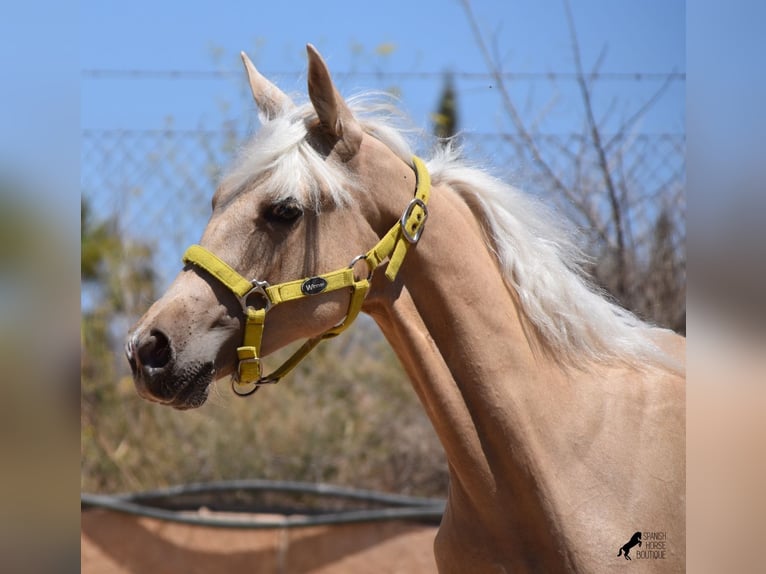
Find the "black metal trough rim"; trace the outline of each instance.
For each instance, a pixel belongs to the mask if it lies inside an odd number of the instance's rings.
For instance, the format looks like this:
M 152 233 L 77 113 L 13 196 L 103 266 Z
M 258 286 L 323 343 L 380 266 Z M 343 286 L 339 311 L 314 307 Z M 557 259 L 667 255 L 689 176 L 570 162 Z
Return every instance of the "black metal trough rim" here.
M 112 495 L 81 493 L 81 508 L 101 508 L 123 513 L 197 526 L 246 529 L 271 529 L 386 521 L 391 520 L 420 520 L 434 522 L 440 521 L 445 507 L 445 500 L 398 495 L 326 484 L 291 481 L 251 480 L 234 480 L 205 483 L 194 483 L 135 493 L 124 493 Z M 225 515 L 200 516 L 183 511 L 176 511 L 148 506 L 146 502 L 167 497 L 188 494 L 233 491 L 271 491 L 310 494 L 386 504 L 395 508 L 389 508 L 333 512 L 316 515 L 286 515 L 281 518 L 258 519 Z

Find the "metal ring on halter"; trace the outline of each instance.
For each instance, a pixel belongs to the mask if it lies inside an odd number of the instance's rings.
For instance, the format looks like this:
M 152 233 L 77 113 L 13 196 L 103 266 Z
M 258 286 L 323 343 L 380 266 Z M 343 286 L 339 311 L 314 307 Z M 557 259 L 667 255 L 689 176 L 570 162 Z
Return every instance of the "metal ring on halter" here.
M 260 379 L 256 381 L 247 383 L 241 383 L 241 376 L 242 364 L 249 363 L 258 363 L 259 367 L 258 372 L 262 372 L 262 358 L 250 358 L 239 361 L 236 374 L 232 378 L 232 389 L 234 393 L 241 397 L 246 397 L 251 395 L 257 391 L 260 386 Z M 248 385 L 253 385 L 253 388 L 243 392 L 239 392 L 238 388 L 246 387 Z
M 415 197 L 410 202 L 404 212 L 400 220 L 401 229 L 404 237 L 411 244 L 417 243 L 421 236 L 425 226 L 424 225 L 428 217 L 428 210 L 424 201 L 417 197 Z M 418 226 L 413 236 L 406 227 L 409 218 L 416 206 L 420 207 L 423 212 L 423 218 L 417 222 Z
M 366 278 L 369 281 L 373 275 L 374 269 L 369 260 L 366 254 L 355 256 L 349 264 L 348 268 L 353 270 L 357 262 L 363 259 L 367 265 L 368 269 L 368 274 Z
M 235 394 L 240 397 L 246 397 L 251 395 L 255 393 L 260 387 L 260 385 L 256 383 L 247 383 L 253 385 L 253 388 L 245 392 L 240 392 L 238 389 L 239 386 L 246 386 L 239 383 L 233 376 L 231 380 L 232 385 L 232 389 Z
M 252 295 L 256 294 L 261 296 L 264 301 L 263 308 L 267 311 L 271 308 L 272 302 L 265 289 L 269 287 L 269 283 L 266 281 L 251 280 L 253 286 L 246 294 L 241 297 L 240 301 L 244 313 L 247 314 L 247 308 L 251 306 L 247 302 L 248 298 Z
M 237 375 L 231 379 L 233 392 L 238 396 L 243 397 L 249 396 L 255 393 L 261 386 L 269 384 L 274 384 L 278 383 L 280 379 L 273 376 L 273 375 L 260 378 L 256 381 L 248 383 L 240 383 L 239 381 L 241 365 L 244 362 L 260 362 L 262 359 L 247 359 L 240 362 L 240 366 L 238 368 Z M 238 391 L 238 387 L 248 386 L 246 385 L 253 385 L 253 388 L 243 392 Z

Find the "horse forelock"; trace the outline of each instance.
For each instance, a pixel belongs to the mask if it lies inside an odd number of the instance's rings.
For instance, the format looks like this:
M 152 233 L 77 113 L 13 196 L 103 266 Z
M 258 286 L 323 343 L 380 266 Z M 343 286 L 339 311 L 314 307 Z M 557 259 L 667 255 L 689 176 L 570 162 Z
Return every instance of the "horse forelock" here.
M 340 162 L 329 162 L 311 144 L 308 137 L 310 128 L 318 119 L 310 102 L 296 107 L 283 109 L 282 113 L 272 119 L 261 117 L 261 127 L 247 143 L 240 149 L 232 168 L 222 177 L 221 186 L 230 197 L 251 189 L 256 181 L 261 182 L 257 189 L 271 199 L 278 200 L 290 197 L 302 203 L 304 207 L 318 212 L 323 205 L 344 206 L 354 201 L 350 190 L 365 190 L 364 185 Z M 376 93 L 368 93 L 350 98 L 348 102 L 365 133 L 379 140 L 405 161 L 409 162 L 412 152 L 403 134 L 403 129 L 394 125 L 393 118 L 401 117 L 396 107 Z

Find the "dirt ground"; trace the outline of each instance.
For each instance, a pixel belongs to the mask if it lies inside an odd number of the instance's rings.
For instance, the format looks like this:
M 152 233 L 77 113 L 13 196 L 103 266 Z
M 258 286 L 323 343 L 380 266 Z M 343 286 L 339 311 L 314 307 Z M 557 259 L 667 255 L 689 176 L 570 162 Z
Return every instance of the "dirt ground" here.
M 81 571 L 86 574 L 206 574 L 219 572 L 261 574 L 341 574 L 436 573 L 433 555 L 433 541 L 438 527 L 403 521 L 394 521 L 326 526 L 258 530 L 250 529 L 216 528 L 182 524 L 135 516 L 99 509 L 89 509 L 82 512 L 81 529 Z

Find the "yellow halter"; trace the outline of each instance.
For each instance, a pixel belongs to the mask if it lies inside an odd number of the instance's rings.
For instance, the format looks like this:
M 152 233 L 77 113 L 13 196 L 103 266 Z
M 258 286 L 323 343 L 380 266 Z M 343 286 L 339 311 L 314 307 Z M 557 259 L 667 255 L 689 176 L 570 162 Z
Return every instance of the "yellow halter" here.
M 427 205 L 430 194 L 430 176 L 422 160 L 414 155 L 412 159 L 416 175 L 416 192 L 400 219 L 370 251 L 353 259 L 347 268 L 312 277 L 270 286 L 266 281 L 248 280 L 211 252 L 198 245 L 189 246 L 183 257 L 184 264 L 190 263 L 208 272 L 230 290 L 239 300 L 246 317 L 243 345 L 237 348 L 239 362 L 236 376 L 232 378 L 232 385 L 236 394 L 243 396 L 251 395 L 262 385 L 276 383 L 293 369 L 320 341 L 336 336 L 346 329 L 357 317 L 368 292 L 372 275 L 379 265 L 388 258 L 388 263 L 385 274 L 391 282 L 395 279 L 410 245 L 416 244 L 421 237 L 428 214 Z M 351 295 L 348 311 L 343 321 L 319 335 L 308 340 L 276 370 L 268 375 L 263 376 L 260 352 L 266 315 L 270 308 L 278 304 L 336 290 L 349 287 Z M 366 262 L 369 271 L 367 277 L 356 280 L 354 272 L 355 265 L 362 260 Z M 258 294 L 264 301 L 263 307 L 256 308 L 249 304 L 248 300 Z

